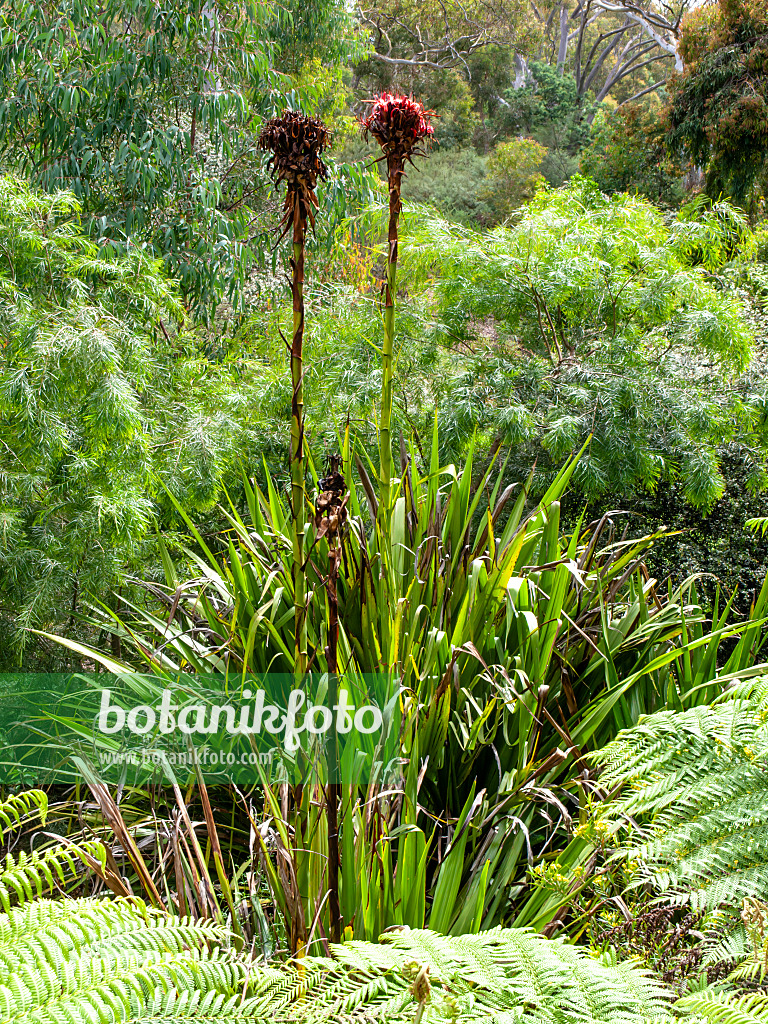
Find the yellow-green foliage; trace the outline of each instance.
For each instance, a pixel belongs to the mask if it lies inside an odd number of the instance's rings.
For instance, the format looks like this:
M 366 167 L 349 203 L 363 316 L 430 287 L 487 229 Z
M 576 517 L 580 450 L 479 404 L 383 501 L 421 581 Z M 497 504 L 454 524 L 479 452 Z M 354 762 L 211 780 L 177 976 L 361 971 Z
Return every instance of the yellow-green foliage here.
M 546 148 L 536 141 L 529 139 L 514 139 L 500 144 L 488 159 L 484 195 L 493 206 L 500 220 L 506 219 L 534 195 L 537 183 L 544 180 L 540 170 L 547 152 Z
M 62 889 L 77 876 L 83 864 L 104 868 L 106 853 L 100 842 L 69 843 L 65 845 L 32 849 L 29 853 L 24 849 L 6 855 L 0 862 L 0 906 L 7 915 L 14 904 L 21 906 L 51 890 Z M 0 803 L 0 840 L 20 829 L 27 820 L 38 814 L 44 826 L 48 808 L 48 796 L 40 790 L 30 790 L 7 798 Z
M 12 795 L 0 803 L 0 841 L 4 838 L 5 834 L 16 829 L 24 817 L 37 810 L 44 825 L 47 814 L 48 804 L 47 794 L 39 790 L 32 790 L 16 795 Z

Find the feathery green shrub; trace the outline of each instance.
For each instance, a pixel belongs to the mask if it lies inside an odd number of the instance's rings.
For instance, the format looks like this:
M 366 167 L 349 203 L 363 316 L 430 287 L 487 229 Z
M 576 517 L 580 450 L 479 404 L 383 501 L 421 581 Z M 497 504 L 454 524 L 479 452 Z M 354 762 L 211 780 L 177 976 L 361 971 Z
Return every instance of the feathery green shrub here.
M 153 562 L 153 533 L 160 522 L 171 528 L 174 516 L 157 476 L 190 508 L 209 509 L 219 497 L 223 479 L 242 455 L 254 460 L 261 449 L 250 413 L 255 404 L 243 361 L 211 362 L 200 349 L 199 339 L 183 330 L 184 312 L 174 285 L 139 245 L 120 256 L 100 253 L 96 244 L 84 236 L 79 223 L 80 207 L 71 193 L 40 194 L 18 179 L 3 176 L 0 180 L 0 321 L 3 337 L 0 358 L 0 664 L 10 668 L 29 639 L 30 625 L 72 630 L 82 599 L 92 590 L 104 599 L 124 582 L 126 575 Z
M 659 481 L 678 482 L 691 504 L 708 510 L 725 489 L 717 454 L 725 442 L 737 449 L 756 487 L 765 479 L 765 383 L 742 375 L 750 360 L 751 340 L 736 297 L 726 283 L 717 282 L 722 266 L 733 258 L 733 224 L 740 215 L 714 217 L 704 210 L 687 210 L 670 226 L 647 201 L 623 195 L 605 197 L 589 179 L 575 178 L 562 189 L 541 191 L 525 208 L 516 226 L 480 234 L 448 223 L 420 208 L 407 217 L 402 273 L 412 294 L 432 288 L 431 334 L 452 352 L 452 379 L 438 399 L 444 431 L 460 423 L 465 437 L 477 428 L 494 442 L 512 446 L 515 473 L 536 460 L 542 487 L 568 453 L 592 435 L 591 446 L 574 474 L 574 484 L 592 500 L 609 491 L 629 496 L 636 490 L 653 490 Z

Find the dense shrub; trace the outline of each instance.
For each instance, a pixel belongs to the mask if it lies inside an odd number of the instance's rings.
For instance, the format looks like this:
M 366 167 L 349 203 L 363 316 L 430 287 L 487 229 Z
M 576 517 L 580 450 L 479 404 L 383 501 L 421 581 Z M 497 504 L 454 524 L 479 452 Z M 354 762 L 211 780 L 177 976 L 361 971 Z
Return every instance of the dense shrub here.
M 492 208 L 497 220 L 505 220 L 535 194 L 536 184 L 544 179 L 540 171 L 546 152 L 546 148 L 533 140 L 520 138 L 501 143 L 488 158 L 487 173 L 483 194 Z
M 667 114 L 670 146 L 683 147 L 692 160 L 707 170 L 707 192 L 714 198 L 724 192 L 741 202 L 748 202 L 755 181 L 765 170 L 768 139 L 768 9 L 763 0 L 719 0 L 717 5 L 700 6 L 689 13 L 682 25 L 680 47 L 685 64 L 685 71 L 670 83 L 671 96 Z
M 404 180 L 403 195 L 406 200 L 434 206 L 444 215 L 464 223 L 488 223 L 494 214 L 483 192 L 485 176 L 486 160 L 478 155 L 473 149 L 448 150 L 438 150 L 422 161 L 414 168 L 409 168 Z

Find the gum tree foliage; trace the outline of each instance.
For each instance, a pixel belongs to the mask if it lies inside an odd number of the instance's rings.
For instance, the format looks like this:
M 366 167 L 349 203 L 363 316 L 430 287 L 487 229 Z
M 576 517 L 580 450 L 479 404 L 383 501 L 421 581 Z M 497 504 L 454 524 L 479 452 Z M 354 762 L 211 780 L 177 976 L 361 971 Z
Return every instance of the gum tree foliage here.
M 511 134 L 523 133 L 534 136 L 549 144 L 546 136 L 556 133 L 572 148 L 578 148 L 585 130 L 578 122 L 582 114 L 581 98 L 578 94 L 575 78 L 563 68 L 558 68 L 541 61 L 533 60 L 528 66 L 530 76 L 528 82 L 520 87 L 507 89 L 504 94 L 504 104 L 498 109 L 495 120 L 499 130 Z
M 374 50 L 370 55 L 372 61 L 388 66 L 396 71 L 407 71 L 459 67 L 466 70 L 471 56 L 486 48 L 513 42 L 520 46 L 530 35 L 530 21 L 525 3 L 520 0 L 471 0 L 463 3 L 456 0 L 424 3 L 419 0 L 387 0 L 374 5 L 364 3 L 360 5 L 360 19 L 371 34 Z
M 341 0 L 284 0 L 280 5 L 282 16 L 276 10 L 268 25 L 267 35 L 278 49 L 280 69 L 294 77 L 312 61 L 321 61 L 325 68 L 361 59 L 368 52 L 368 44 L 350 7 Z
M 763 0 L 719 0 L 718 4 L 709 4 L 693 11 L 683 23 L 680 48 L 685 64 L 685 72 L 670 83 L 671 99 L 667 114 L 670 130 L 669 142 L 672 147 L 682 147 L 690 157 L 707 170 L 707 190 L 713 198 L 724 192 L 738 201 L 746 200 L 756 178 L 765 167 L 765 155 L 768 148 L 768 8 Z
M 212 307 L 225 293 L 237 296 L 254 253 L 249 234 L 249 191 L 239 173 L 253 139 L 244 131 L 253 113 L 253 100 L 268 104 L 278 78 L 268 70 L 268 45 L 260 42 L 260 21 L 274 15 L 262 4 L 205 0 L 159 5 L 150 0 L 70 0 L 64 3 L 12 1 L 0 10 L 0 144 L 6 165 L 21 171 L 46 190 L 70 189 L 81 204 L 86 231 L 104 248 L 122 251 L 128 246 L 145 248 L 150 257 L 161 257 L 180 282 L 184 298 L 202 308 Z M 257 192 L 266 188 L 265 180 L 257 174 Z
M 164 506 L 160 477 L 183 501 L 204 510 L 217 500 L 223 476 L 240 455 L 254 459 L 252 434 L 243 427 L 255 400 L 238 366 L 214 365 L 197 355 L 193 341 L 178 330 L 183 311 L 176 290 L 163 273 L 161 263 L 136 246 L 119 256 L 105 257 L 77 226 L 78 205 L 71 193 L 36 193 L 18 179 L 0 178 L 0 603 L 0 630 L 4 659 L 12 656 L 9 627 L 18 641 L 24 626 L 72 623 L 82 601 L 94 593 L 103 599 L 147 553 L 146 546 Z
M 747 371 L 752 343 L 735 297 L 715 285 L 718 269 L 733 254 L 733 223 L 749 234 L 738 211 L 685 210 L 670 227 L 647 201 L 622 195 L 607 198 L 589 179 L 575 179 L 560 190 L 541 189 L 513 228 L 499 228 L 483 235 L 419 214 L 411 220 L 411 290 L 419 283 L 433 288 L 435 335 L 454 350 L 449 382 L 439 373 L 432 390 L 442 409 L 446 436 L 465 437 L 474 429 L 484 429 L 494 444 L 509 443 L 520 471 L 536 457 L 543 478 L 592 433 L 594 440 L 573 476 L 587 496 L 654 488 L 659 481 L 678 482 L 690 504 L 706 509 L 724 492 L 718 450 L 727 441 L 741 453 L 752 487 L 763 486 L 766 449 L 765 393 Z

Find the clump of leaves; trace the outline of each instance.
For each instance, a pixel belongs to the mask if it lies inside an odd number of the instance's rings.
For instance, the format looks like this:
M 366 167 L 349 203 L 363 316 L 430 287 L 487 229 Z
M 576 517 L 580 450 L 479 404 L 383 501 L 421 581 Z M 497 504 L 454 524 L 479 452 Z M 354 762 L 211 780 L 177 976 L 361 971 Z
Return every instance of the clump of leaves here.
M 684 198 L 683 179 L 685 168 L 679 159 L 673 158 L 667 151 L 665 125 L 653 111 L 638 104 L 630 104 L 611 111 L 599 110 L 593 122 L 587 142 L 580 155 L 580 170 L 595 180 L 604 191 L 637 193 L 662 206 L 676 208 Z
M 499 144 L 488 159 L 486 177 L 482 193 L 492 206 L 498 220 L 505 220 L 534 195 L 537 185 L 544 180 L 540 170 L 547 152 L 544 146 L 532 139 L 515 139 Z

